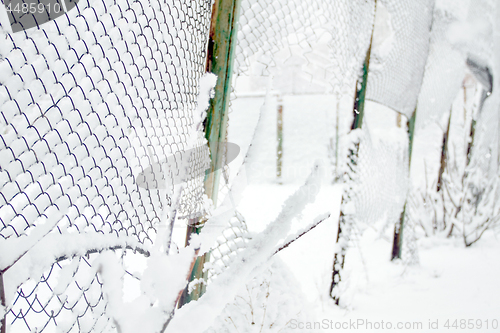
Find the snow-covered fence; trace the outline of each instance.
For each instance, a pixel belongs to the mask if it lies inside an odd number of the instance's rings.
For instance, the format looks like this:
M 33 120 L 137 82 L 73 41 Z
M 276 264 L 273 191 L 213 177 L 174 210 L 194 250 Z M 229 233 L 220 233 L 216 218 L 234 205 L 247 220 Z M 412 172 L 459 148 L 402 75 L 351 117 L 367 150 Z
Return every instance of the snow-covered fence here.
M 174 1 L 82 0 L 72 1 L 69 10 L 38 27 L 27 29 L 18 22 L 9 30 L 0 14 L 0 177 L 0 317 L 4 317 L 3 330 L 49 332 L 57 329 L 68 332 L 109 332 L 121 327 L 122 331 L 164 331 L 172 317 L 195 255 L 210 250 L 199 238 L 216 241 L 216 237 L 193 236 L 195 245 L 169 252 L 174 220 L 196 221 L 195 230 L 204 223 L 196 220 L 209 205 L 203 196 L 207 154 L 204 137 L 203 114 L 214 78 L 207 77 L 206 85 L 200 83 L 206 69 L 212 1 Z M 361 233 L 363 224 L 385 221 L 384 228 L 396 219 L 406 191 L 406 139 L 396 133 L 382 137 L 366 126 L 348 136 L 345 124 L 350 123 L 356 81 L 369 44 L 374 48 L 366 97 L 411 116 L 420 86 L 414 78 L 421 75 L 427 52 L 429 15 L 399 16 L 398 12 L 415 12 L 415 6 L 430 14 L 433 1 L 369 1 L 354 3 L 349 0 L 326 1 L 241 0 L 240 30 L 237 40 L 234 73 L 244 75 L 274 74 L 274 86 L 284 93 L 334 93 L 337 104 L 336 163 L 346 169 L 356 164 L 346 178 L 348 189 L 343 208 L 344 239 L 340 238 L 340 270 L 353 232 Z M 243 278 L 253 278 L 255 269 L 275 253 L 264 234 L 250 237 L 243 218 L 233 211 L 231 216 L 208 219 L 220 240 L 212 250 L 212 266 L 197 266 L 204 275 L 208 269 L 214 288 L 206 299 L 180 310 L 180 317 L 172 321 L 175 330 L 191 320 L 193 312 L 211 308 L 210 298 L 217 301 L 216 311 L 224 308 L 243 281 L 234 278 L 241 267 L 247 271 Z M 484 230 L 482 220 L 476 220 L 464 227 L 472 228 L 471 241 Z M 482 211 L 499 211 L 494 201 L 484 200 Z M 286 229 L 269 229 L 276 244 Z M 394 95 L 392 87 L 411 91 L 411 96 Z M 216 293 L 230 283 L 232 292 L 221 297 Z M 403 17 L 415 24 L 416 30 L 406 31 Z M 420 41 L 418 53 L 408 46 L 416 40 Z M 488 194 L 498 193 L 499 187 L 484 187 Z M 199 321 L 192 325 L 207 328 L 211 323 Z M 289 206 L 305 201 L 298 194 Z M 228 171 L 222 157 L 216 166 Z M 202 311 L 207 320 L 218 314 Z M 225 92 L 232 90 L 228 74 Z M 225 130 L 216 133 L 223 142 Z M 225 231 L 219 223 L 231 222 Z M 421 69 L 412 73 L 413 62 Z M 288 210 L 284 210 L 282 219 L 288 219 Z M 345 109 L 342 99 L 351 104 Z
M 343 11 L 347 11 L 348 3 L 344 1 L 333 2 L 325 0 L 317 0 L 305 2 L 300 0 L 274 0 L 270 1 L 248 0 L 242 0 L 238 37 L 235 60 L 235 74 L 249 76 L 254 80 L 250 89 L 261 91 L 267 80 L 261 78 L 270 75 L 274 76 L 273 86 L 283 94 L 295 94 L 332 92 L 342 78 L 338 74 L 337 68 L 343 66 L 344 58 L 339 59 L 332 55 L 336 52 L 340 53 L 345 51 L 336 40 L 340 36 L 340 29 L 347 27 L 346 17 Z M 337 25 L 341 28 L 335 31 Z M 355 24 L 363 24 L 362 21 Z M 345 46 L 349 45 L 346 40 Z M 354 47 L 349 46 L 349 50 Z
M 198 99 L 200 80 L 205 70 L 212 1 L 183 2 L 175 1 L 171 3 L 119 0 L 114 2 L 81 0 L 72 4 L 64 14 L 29 29 L 19 22 L 1 20 L 0 77 L 1 146 L 0 177 L 1 194 L 0 221 L 1 316 L 5 318 L 3 330 L 51 332 L 56 326 L 63 331 L 111 331 L 130 315 L 128 311 L 117 312 L 118 289 L 109 287 L 121 280 L 130 294 L 122 295 L 124 301 L 134 299 L 137 288 L 148 287 L 136 270 L 149 255 L 152 264 L 159 262 L 154 252 L 168 252 L 174 219 L 197 218 L 205 209 L 203 178 L 207 153 L 204 143 Z M 316 14 L 329 6 L 326 0 L 310 5 L 277 1 L 262 14 L 256 1 L 243 2 L 242 30 L 253 32 L 252 13 L 262 22 L 270 15 L 274 24 L 285 16 L 285 31 L 281 23 L 272 27 L 288 41 L 293 34 L 302 34 L 291 44 L 298 45 L 312 35 L 317 42 L 326 29 L 317 30 Z M 236 240 L 247 237 L 244 225 L 240 223 Z M 298 12 L 308 19 L 299 26 L 294 18 Z M 240 38 L 239 55 L 247 54 L 248 49 Z M 187 173 L 190 179 L 182 185 L 177 182 Z M 281 10 L 273 14 L 275 4 L 281 5 Z M 136 303 L 137 309 L 145 309 L 147 305 Z M 329 13 L 320 15 L 324 24 Z
M 239 252 L 245 249 L 251 237 L 244 218 L 240 213 L 236 212 L 235 216 L 231 219 L 230 224 L 221 234 L 217 240 L 217 244 L 211 249 L 211 260 L 210 265 L 206 268 L 209 268 L 208 277 L 208 284 L 214 278 L 228 268 Z
M 67 332 L 104 332 L 114 327 L 103 268 L 106 262 L 101 256 L 112 249 L 125 274 L 125 283 L 139 283 L 131 262 L 144 260 L 158 240 L 165 241 L 163 251 L 167 251 L 174 218 L 190 218 L 203 212 L 203 176 L 206 168 L 207 150 L 203 143 L 203 130 L 197 110 L 200 79 L 205 71 L 206 53 L 212 1 L 100 1 L 80 0 L 76 7 L 59 17 L 38 27 L 14 33 L 4 24 L 0 29 L 0 259 L 2 304 L 0 316 L 5 318 L 3 328 L 13 332 L 52 332 L 55 328 Z M 178 185 L 178 173 L 190 173 L 189 181 Z M 193 154 L 180 154 L 189 149 Z M 160 172 L 152 172 L 157 165 Z
M 264 4 L 258 1 L 243 1 L 236 61 L 238 74 L 247 75 L 252 79 L 270 72 L 274 77 L 273 88 L 287 94 L 309 93 L 313 92 L 332 93 L 337 101 L 337 111 L 332 104 L 332 113 L 337 112 L 336 132 L 332 123 L 332 140 L 331 149 L 336 149 L 334 153 L 338 179 L 342 178 L 352 157 L 348 152 L 352 147 L 348 134 L 351 128 L 353 105 L 354 93 L 362 85 L 359 76 L 365 58 L 371 62 L 370 78 L 363 88 L 368 100 L 379 102 L 405 115 L 409 118 L 414 110 L 420 84 L 414 84 L 422 77 L 428 49 L 427 43 L 433 0 L 416 4 L 406 1 L 368 1 L 356 3 L 343 0 L 333 2 L 317 0 L 312 2 L 275 0 Z M 406 137 L 398 131 L 388 139 L 381 135 L 375 135 L 366 127 L 359 132 L 359 165 L 356 169 L 359 185 L 351 191 L 348 207 L 357 206 L 350 214 L 360 224 L 371 224 L 386 219 L 384 226 L 394 223 L 403 207 L 406 191 L 407 172 Z M 406 44 L 417 39 L 418 43 L 416 50 L 409 52 Z M 395 87 L 406 90 L 403 98 L 392 93 Z M 341 244 L 349 244 L 348 232 L 341 237 Z M 343 261 L 345 253 L 341 251 L 337 255 Z M 373 49 L 373 56 L 367 55 L 367 49 Z M 368 65 L 364 72 L 368 75 Z M 357 127 L 361 127 L 361 117 Z

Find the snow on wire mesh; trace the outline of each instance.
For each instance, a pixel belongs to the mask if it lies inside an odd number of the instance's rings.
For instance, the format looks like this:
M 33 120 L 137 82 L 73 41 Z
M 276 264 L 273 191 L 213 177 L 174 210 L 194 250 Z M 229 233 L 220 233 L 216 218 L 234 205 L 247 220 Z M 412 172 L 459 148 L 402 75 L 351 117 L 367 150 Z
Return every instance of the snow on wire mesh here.
M 450 108 L 462 84 L 465 68 L 465 61 L 464 56 L 460 50 L 453 46 L 448 37 L 447 33 L 452 25 L 457 23 L 460 19 L 460 12 L 455 8 L 448 8 L 444 6 L 440 6 L 438 2 L 434 11 L 428 58 L 418 101 L 418 115 L 416 124 L 417 128 L 422 128 L 430 122 L 435 121 L 439 121 Z
M 393 129 L 392 137 L 385 132 L 383 136 L 371 132 L 367 125 L 358 130 L 359 142 L 358 162 L 356 167 L 357 181 L 354 192 L 355 214 L 355 219 L 360 226 L 373 224 L 381 220 L 385 220 L 387 224 L 391 224 L 398 219 L 403 206 L 407 190 L 408 170 L 401 165 L 407 165 L 408 159 L 406 148 L 407 139 L 404 130 Z
M 241 4 L 239 24 L 240 28 L 238 35 L 238 40 L 236 54 L 236 72 L 243 72 L 249 69 L 251 65 L 250 60 L 262 63 L 266 67 L 275 64 L 275 54 L 294 37 L 294 42 L 298 44 L 302 41 L 308 43 L 316 34 L 313 28 L 313 21 L 316 17 L 315 12 L 318 10 L 317 3 L 307 3 L 300 1 L 294 1 L 272 0 L 268 1 L 244 0 Z M 254 55 L 258 58 L 251 59 Z M 296 19 L 300 17 L 300 22 Z
M 415 78 L 422 78 L 427 54 L 433 1 L 418 3 L 385 0 L 352 2 L 347 0 L 302 2 L 274 0 L 264 1 L 247 0 L 242 2 L 240 25 L 236 55 L 236 74 L 251 75 L 265 75 L 270 73 L 277 76 L 288 67 L 300 63 L 299 72 L 309 73 L 309 80 L 326 87 L 325 91 L 336 93 L 337 98 L 351 97 L 355 90 L 355 82 L 359 78 L 374 26 L 376 25 L 373 42 L 367 98 L 381 103 L 409 116 L 414 111 L 420 84 Z M 397 221 L 402 210 L 407 190 L 407 138 L 404 130 L 397 130 L 387 139 L 365 127 L 348 136 L 340 137 L 337 156 L 340 160 L 338 174 L 348 174 L 351 167 L 347 152 L 355 137 L 357 154 L 353 179 L 345 181 L 351 186 L 349 211 L 346 215 L 344 241 L 346 250 L 352 241 L 351 229 L 362 234 L 364 227 L 385 220 L 384 228 Z M 383 28 L 375 19 L 375 9 L 377 9 L 377 19 L 389 25 Z M 351 110 L 336 110 L 344 115 Z M 392 93 L 403 89 L 404 94 Z M 308 93 L 304 89 L 294 93 Z M 409 232 L 405 236 L 411 237 L 413 233 Z M 314 70 L 320 67 L 321 74 Z
M 404 205 L 404 199 L 408 190 L 408 170 L 400 165 L 408 165 L 408 156 L 406 146 L 408 141 L 404 129 L 396 128 L 381 133 L 376 130 L 370 129 L 370 118 L 378 116 L 370 113 L 366 115 L 365 125 L 361 129 L 357 129 L 350 132 L 347 139 L 351 148 L 356 144 L 356 159 L 350 156 L 341 171 L 345 183 L 349 184 L 350 192 L 345 198 L 349 203 L 344 210 L 344 214 L 352 216 L 352 222 L 356 223 L 358 230 L 362 233 L 366 226 L 373 225 L 381 221 L 385 221 L 382 228 L 387 228 L 398 219 Z
M 52 331 L 56 325 L 66 332 L 103 332 L 112 328 L 112 323 L 105 313 L 106 305 L 99 274 L 93 264 L 97 252 L 112 249 L 124 256 L 132 250 L 146 255 L 157 234 L 160 220 L 167 214 L 189 217 L 202 211 L 203 179 L 208 154 L 200 128 L 193 133 L 199 80 L 205 71 L 206 49 L 210 19 L 211 1 L 184 2 L 138 1 L 118 0 L 114 2 L 81 0 L 75 8 L 62 16 L 41 26 L 12 34 L 0 27 L 0 244 L 2 251 L 1 269 L 6 299 L 6 325 L 14 331 Z M 174 185 L 175 170 L 163 170 L 164 177 L 156 182 L 168 184 L 162 189 L 140 187 L 137 179 L 149 166 L 170 158 L 179 166 L 187 165 L 191 176 L 185 185 L 179 202 L 174 201 L 168 185 Z M 21 267 L 34 258 L 44 258 L 28 269 Z M 187 157 L 179 153 L 192 148 L 194 153 Z M 73 242 L 62 242 L 58 234 Z
M 236 258 L 238 252 L 246 248 L 247 245 L 251 238 L 251 234 L 248 230 L 244 217 L 239 212 L 235 211 L 235 216 L 230 219 L 229 226 L 224 229 L 219 237 L 218 237 L 216 245 L 211 249 L 211 260 L 208 273 L 208 283 L 209 283 L 231 265 L 232 261 Z
M 372 43 L 372 51 L 370 59 L 370 71 L 366 98 L 388 106 L 410 118 L 415 109 L 429 49 L 429 40 L 434 0 L 415 1 L 380 0 L 377 3 L 377 13 L 376 22 Z M 376 24 L 380 21 L 385 23 L 385 26 Z
M 335 73 L 334 80 L 334 92 L 338 94 L 347 94 L 352 95 L 354 91 L 353 87 L 362 67 L 362 63 L 369 45 L 371 33 L 373 26 L 375 10 L 375 1 L 363 1 L 353 2 L 349 0 L 333 1 L 334 11 L 334 15 L 331 21 L 332 25 L 332 40 L 330 45 L 332 54 L 331 59 Z
M 359 2 L 355 4 L 347 0 L 333 1 L 318 0 L 306 2 L 298 0 L 289 1 L 281 0 L 242 0 L 241 5 L 238 38 L 235 59 L 235 74 L 255 75 L 282 74 L 297 64 L 301 67 L 293 73 L 315 86 L 316 91 L 329 92 L 342 90 L 352 92 L 346 85 L 352 85 L 358 72 L 359 64 L 369 43 L 374 7 L 373 2 Z M 299 93 L 305 93 L 308 87 L 302 87 L 301 91 L 293 91 Z
M 374 2 L 360 2 L 355 4 L 347 0 L 332 1 L 316 0 L 312 2 L 275 0 L 242 0 L 241 5 L 234 71 L 236 75 L 279 75 L 279 71 L 290 66 L 290 61 L 298 58 L 301 67 L 294 75 L 306 74 L 306 80 L 316 83 L 320 90 L 352 95 L 353 91 L 352 87 L 359 73 L 359 68 L 369 43 L 374 13 Z M 241 246 L 247 242 L 250 236 L 242 217 L 237 215 L 231 221 L 230 225 L 223 233 L 213 251 L 209 281 L 229 266 L 232 258 Z M 282 92 L 288 92 L 281 87 Z M 305 90 L 298 93 L 308 92 Z

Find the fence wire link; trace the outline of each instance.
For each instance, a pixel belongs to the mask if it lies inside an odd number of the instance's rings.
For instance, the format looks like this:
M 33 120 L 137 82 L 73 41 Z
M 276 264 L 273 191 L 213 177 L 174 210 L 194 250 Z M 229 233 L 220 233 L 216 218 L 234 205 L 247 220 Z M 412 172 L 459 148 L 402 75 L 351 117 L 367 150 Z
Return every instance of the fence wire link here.
M 10 34 L 3 26 L 0 30 L 0 247 L 13 253 L 2 260 L 1 270 L 5 288 L 7 330 L 11 332 L 53 332 L 56 326 L 61 332 L 106 332 L 115 330 L 106 312 L 106 303 L 99 274 L 93 262 L 100 252 L 110 249 L 121 255 L 140 252 L 146 255 L 155 238 L 164 211 L 177 211 L 177 217 L 187 217 L 202 212 L 207 151 L 202 145 L 203 132 L 193 133 L 194 113 L 197 107 L 198 81 L 205 71 L 206 53 L 211 9 L 211 0 L 191 2 L 177 1 L 168 2 L 135 0 L 97 1 L 80 0 L 73 10 L 41 26 Z M 170 189 L 175 183 L 176 170 L 166 169 L 162 163 L 168 160 L 180 167 L 187 164 L 190 174 L 179 203 L 172 202 Z M 58 235 L 80 238 L 95 244 L 82 253 L 64 245 L 38 246 Z M 21 274 L 23 263 L 42 249 L 47 259 L 35 271 Z M 141 186 L 139 179 L 157 163 L 162 175 Z M 180 153 L 191 148 L 194 134 L 199 145 L 188 158 Z

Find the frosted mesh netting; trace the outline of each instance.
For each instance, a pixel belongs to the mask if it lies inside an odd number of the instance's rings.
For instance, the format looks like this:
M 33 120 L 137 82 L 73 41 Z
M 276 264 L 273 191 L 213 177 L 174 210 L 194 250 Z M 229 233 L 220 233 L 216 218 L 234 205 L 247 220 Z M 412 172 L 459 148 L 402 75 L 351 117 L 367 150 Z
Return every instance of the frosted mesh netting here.
M 317 3 L 307 3 L 300 1 L 269 0 L 265 1 L 249 0 L 243 0 L 241 3 L 238 38 L 236 53 L 236 64 L 237 72 L 248 70 L 252 65 L 251 60 L 261 63 L 264 68 L 259 68 L 264 71 L 266 67 L 275 63 L 275 54 L 282 48 L 289 43 L 299 44 L 302 42 L 307 43 L 311 41 L 311 37 L 315 37 L 316 33 L 313 28 L 313 24 L 312 20 L 316 18 L 315 12 L 319 9 Z M 251 58 L 257 54 L 257 59 Z
M 335 73 L 334 80 L 334 88 L 336 93 L 353 95 L 355 89 L 354 85 L 362 68 L 362 64 L 369 46 L 374 20 L 375 6 L 375 1 L 359 1 L 354 3 L 349 0 L 341 0 L 332 2 L 335 9 L 332 21 L 332 41 L 330 45 L 332 54 L 331 59 Z
M 241 4 L 238 39 L 235 54 L 235 74 L 243 76 L 249 76 L 255 84 L 250 89 L 262 90 L 268 83 L 268 79 L 258 81 L 257 77 L 273 74 L 273 88 L 283 94 L 334 93 L 336 98 L 348 100 L 353 98 L 356 80 L 359 76 L 370 40 L 374 19 L 375 1 L 361 1 L 354 3 L 349 0 L 339 0 L 335 1 L 317 0 L 311 2 L 275 0 L 243 0 Z M 343 138 L 347 130 L 346 109 L 342 107 L 341 113 L 339 130 L 338 141 L 339 154 L 331 153 L 341 158 L 338 164 L 343 164 L 346 149 Z
M 203 132 L 193 131 L 200 77 L 205 71 L 207 37 L 210 21 L 211 1 L 182 2 L 138 1 L 117 0 L 113 2 L 81 0 L 74 10 L 37 28 L 10 34 L 1 29 L 0 44 L 0 246 L 2 250 L 1 267 L 6 296 L 7 324 L 12 331 L 53 331 L 56 324 L 64 331 L 81 332 L 101 332 L 110 326 L 98 272 L 93 265 L 94 253 L 107 249 L 130 248 L 146 255 L 156 236 L 160 220 L 168 215 L 191 216 L 202 211 L 203 177 L 206 167 L 207 149 L 202 147 Z M 173 200 L 169 189 L 176 181 L 179 170 L 163 168 L 166 159 L 179 167 L 189 166 L 189 178 L 179 202 Z M 155 163 L 163 172 L 151 175 L 165 175 L 140 184 L 140 180 Z M 31 259 L 33 270 L 22 270 Z M 194 147 L 194 154 L 180 154 Z
M 399 112 L 404 114 L 409 118 L 414 111 L 423 75 L 429 47 L 429 40 L 434 0 L 417 1 L 407 0 L 379 0 L 377 4 L 377 14 L 375 28 L 372 43 L 372 50 L 370 60 L 370 71 L 366 98 L 388 106 Z
M 434 11 L 428 58 L 418 101 L 418 116 L 416 120 L 416 124 L 417 130 L 434 121 L 441 121 L 442 117 L 450 110 L 452 103 L 460 88 L 465 74 L 465 54 L 451 42 L 450 36 L 449 32 L 453 25 L 462 20 L 464 15 L 459 8 L 453 4 L 444 5 L 438 2 Z
M 339 0 L 335 1 L 317 0 L 311 2 L 275 0 L 243 0 L 241 4 L 238 39 L 235 57 L 235 71 L 236 75 L 249 76 L 253 78 L 269 74 L 273 75 L 273 88 L 283 94 L 334 93 L 337 99 L 351 100 L 355 91 L 355 84 L 362 67 L 362 63 L 369 45 L 373 25 L 375 5 L 375 1 L 361 1 L 354 3 L 349 0 Z M 340 157 L 340 164 L 344 163 L 346 147 L 343 138 L 347 130 L 346 109 L 342 108 L 340 120 L 338 144 L 339 154 L 331 153 Z M 267 85 L 268 80 L 255 80 L 254 88 L 260 90 Z M 332 104 L 332 111 L 336 108 Z
M 359 225 L 360 230 L 379 221 L 385 221 L 385 227 L 391 225 L 398 219 L 403 207 L 407 189 L 408 170 L 401 167 L 408 164 L 407 148 L 407 141 L 405 130 L 397 128 L 391 129 L 391 133 L 378 133 L 374 130 L 370 130 L 369 125 L 349 133 L 350 137 L 357 136 L 356 140 L 359 142 L 358 158 L 354 166 L 348 164 L 347 167 L 352 168 L 356 176 L 352 194 L 353 209 L 350 213 Z
M 339 86 L 347 83 L 352 86 L 354 77 L 358 72 L 360 62 L 368 45 L 372 22 L 374 2 L 353 3 L 345 0 L 335 1 L 316 0 L 311 2 L 276 0 L 257 1 L 253 0 L 243 0 L 241 4 L 238 39 L 235 61 L 235 74 L 254 75 L 264 75 L 273 74 L 281 87 L 282 92 L 305 93 L 313 91 L 326 92 L 337 90 Z M 289 87 L 291 79 L 304 82 L 296 90 Z
M 398 220 L 403 209 L 408 188 L 408 141 L 406 130 L 395 126 L 391 128 L 387 126 L 387 119 L 395 120 L 393 112 L 387 108 L 374 103 L 367 103 L 363 120 L 363 127 L 350 131 L 346 138 L 345 143 L 347 150 L 346 162 L 341 165 L 340 174 L 344 184 L 339 224 L 337 244 L 338 248 L 335 254 L 331 289 L 330 294 L 339 305 L 342 299 L 356 287 L 350 286 L 344 270 L 346 257 L 352 253 L 349 249 L 357 246 L 356 240 L 362 236 L 365 229 L 371 227 L 377 230 L 382 234 Z M 382 118 L 384 126 L 377 126 L 377 118 Z M 407 232 L 409 238 L 413 237 L 413 232 Z
M 238 252 L 246 248 L 247 245 L 251 238 L 251 235 L 248 230 L 243 216 L 238 212 L 236 212 L 234 217 L 230 218 L 229 225 L 221 233 L 217 240 L 216 246 L 212 247 L 208 275 L 208 284 L 225 270 L 233 261 L 236 257 Z

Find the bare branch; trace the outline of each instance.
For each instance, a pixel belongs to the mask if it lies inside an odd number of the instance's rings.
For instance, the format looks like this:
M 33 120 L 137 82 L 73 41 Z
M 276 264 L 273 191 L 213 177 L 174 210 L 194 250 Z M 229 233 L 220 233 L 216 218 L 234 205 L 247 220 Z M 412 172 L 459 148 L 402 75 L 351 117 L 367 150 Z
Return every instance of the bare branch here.
M 329 212 L 328 215 L 325 217 L 317 221 L 312 224 L 304 231 L 295 236 L 289 241 L 276 250 L 273 254 L 273 256 L 282 250 L 286 248 L 292 243 L 313 229 L 317 226 L 322 222 L 330 217 L 331 215 Z

